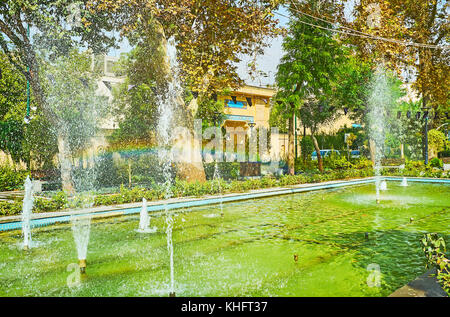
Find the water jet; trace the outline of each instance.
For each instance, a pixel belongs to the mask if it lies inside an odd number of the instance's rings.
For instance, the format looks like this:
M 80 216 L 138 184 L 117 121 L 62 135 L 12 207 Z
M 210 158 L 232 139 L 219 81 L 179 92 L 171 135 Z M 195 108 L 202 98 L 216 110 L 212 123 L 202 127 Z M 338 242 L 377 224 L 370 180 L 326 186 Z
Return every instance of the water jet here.
M 24 186 L 25 188 L 25 193 L 23 201 L 22 216 L 22 232 L 24 240 L 23 243 L 23 250 L 30 250 L 32 241 L 31 236 L 31 217 L 34 199 L 33 194 L 33 189 L 31 180 L 29 176 L 27 176 Z
M 407 187 L 408 186 L 407 179 L 406 177 L 403 177 L 402 181 L 400 185 L 400 186 L 405 187 Z

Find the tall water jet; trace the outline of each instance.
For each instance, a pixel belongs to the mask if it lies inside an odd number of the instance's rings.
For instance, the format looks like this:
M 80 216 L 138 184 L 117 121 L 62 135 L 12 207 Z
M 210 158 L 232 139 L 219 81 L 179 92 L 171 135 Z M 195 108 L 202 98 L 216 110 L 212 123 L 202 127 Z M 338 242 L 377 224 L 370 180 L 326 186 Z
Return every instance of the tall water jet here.
M 386 113 L 391 105 L 393 100 L 392 93 L 389 86 L 388 79 L 384 71 L 383 67 L 378 67 L 371 85 L 370 94 L 368 100 L 368 106 L 369 110 L 368 115 L 370 131 L 369 133 L 371 154 L 374 165 L 375 182 L 376 190 L 376 203 L 380 202 L 381 170 L 381 161 L 383 154 L 385 140 L 386 126 Z
M 84 275 L 86 272 L 86 268 L 87 264 L 86 260 L 87 256 L 87 252 L 90 235 L 91 219 L 91 215 L 83 215 L 79 216 L 71 216 L 72 229 L 74 240 L 76 245 L 80 271 Z
M 215 187 L 214 189 L 215 184 L 217 184 L 219 196 L 220 210 L 220 214 L 214 213 L 204 215 L 204 217 L 209 218 L 215 218 L 220 216 L 222 217 L 224 216 L 223 209 L 223 202 L 222 193 L 221 182 L 220 184 L 221 177 L 217 161 L 216 160 L 213 176 L 213 181 L 211 184 L 211 191 L 215 193 Z
M 34 199 L 33 194 L 33 188 L 32 181 L 28 175 L 24 184 L 25 189 L 25 193 L 23 201 L 22 216 L 22 231 L 24 240 L 23 245 L 23 250 L 28 250 L 31 246 L 32 239 L 31 238 L 31 218 Z
M 223 218 L 224 215 L 223 210 L 223 204 L 222 193 L 221 182 L 220 184 L 221 177 L 220 172 L 218 166 L 217 160 L 216 159 L 215 166 L 214 177 L 212 178 L 216 179 L 218 186 L 220 198 L 220 214 Z
M 143 199 L 142 206 L 140 214 L 140 218 L 139 227 L 137 231 L 141 233 L 153 233 L 157 231 L 156 227 L 150 228 L 150 218 L 148 214 L 147 205 L 147 201 L 144 197 Z
M 400 186 L 405 187 L 407 187 L 408 186 L 407 179 L 406 177 L 403 177 L 402 181 L 400 185 Z
M 159 146 L 158 155 L 159 159 L 163 166 L 164 185 L 164 196 L 166 200 L 172 197 L 172 192 L 171 188 L 172 178 L 171 168 L 173 160 L 171 148 L 172 138 L 171 133 L 174 123 L 174 107 L 179 101 L 182 95 L 182 88 L 178 76 L 179 70 L 177 59 L 177 53 L 174 39 L 170 38 L 167 44 L 166 50 L 170 68 L 170 74 L 167 85 L 168 85 L 163 94 L 159 95 L 158 110 L 160 115 L 157 130 L 158 142 Z M 175 296 L 174 285 L 174 270 L 173 249 L 172 232 L 174 219 L 168 209 L 168 204 L 165 205 L 166 225 L 166 234 L 170 265 L 170 277 L 169 292 L 170 296 Z

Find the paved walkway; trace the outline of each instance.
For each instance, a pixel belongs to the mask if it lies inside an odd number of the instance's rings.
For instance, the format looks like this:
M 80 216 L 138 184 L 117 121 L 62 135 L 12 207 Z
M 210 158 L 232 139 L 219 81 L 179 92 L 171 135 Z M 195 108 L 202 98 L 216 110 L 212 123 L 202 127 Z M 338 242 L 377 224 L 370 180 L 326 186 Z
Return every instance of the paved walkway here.
M 442 289 L 435 276 L 437 270 L 430 270 L 413 281 L 402 287 L 390 295 L 388 297 L 448 297 L 447 293 Z
M 18 200 L 22 200 L 24 196 L 24 191 L 7 191 L 5 192 L 0 192 L 0 201 L 4 201 L 13 202 Z

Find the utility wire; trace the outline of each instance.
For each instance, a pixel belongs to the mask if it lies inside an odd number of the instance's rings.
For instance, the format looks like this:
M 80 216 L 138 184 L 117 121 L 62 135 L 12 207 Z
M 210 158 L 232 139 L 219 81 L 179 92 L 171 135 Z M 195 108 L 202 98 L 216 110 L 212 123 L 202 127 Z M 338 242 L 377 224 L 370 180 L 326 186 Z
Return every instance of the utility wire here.
M 450 48 L 450 45 L 445 45 L 441 46 L 437 45 L 412 42 L 407 42 L 399 40 L 376 36 L 366 33 L 349 28 L 344 26 L 336 26 L 344 30 L 333 29 L 322 26 L 304 21 L 299 20 L 298 22 L 314 27 L 346 35 L 355 36 L 376 40 L 380 40 L 407 46 L 413 46 L 425 48 L 436 49 L 446 49 Z M 325 22 L 334 26 L 337 23 L 329 21 L 325 19 L 314 16 L 301 11 L 296 8 L 291 8 L 293 11 L 320 21 Z M 290 19 L 291 17 L 275 11 L 274 13 L 280 16 Z M 291 4 L 295 6 L 295 2 Z

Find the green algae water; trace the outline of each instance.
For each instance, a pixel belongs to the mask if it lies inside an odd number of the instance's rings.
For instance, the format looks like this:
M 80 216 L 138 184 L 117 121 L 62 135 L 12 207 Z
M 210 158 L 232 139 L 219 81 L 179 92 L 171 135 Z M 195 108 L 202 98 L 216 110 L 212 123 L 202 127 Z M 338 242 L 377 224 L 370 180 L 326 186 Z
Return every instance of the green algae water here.
M 425 272 L 425 260 L 421 250 L 420 240 L 425 233 L 438 232 L 450 244 L 450 185 L 410 183 L 408 187 L 401 187 L 399 182 L 389 181 L 387 191 L 381 191 L 381 204 L 376 205 L 374 184 L 251 200 L 223 205 L 224 216 L 220 217 L 219 205 L 175 211 L 173 234 L 175 273 L 175 289 L 177 296 L 386 296 Z M 93 221 L 87 255 L 87 274 L 78 286 L 68 286 L 73 273 L 73 263 L 77 263 L 77 253 L 70 225 L 65 224 L 33 229 L 33 239 L 38 245 L 27 252 L 21 250 L 22 237 L 20 231 L 0 232 L 0 296 L 168 296 L 170 271 L 164 217 L 151 217 L 152 226 L 158 226 L 157 234 L 138 234 L 139 214 Z M 373 279 L 375 273 L 378 281 L 374 286 Z

